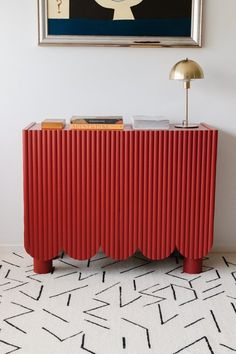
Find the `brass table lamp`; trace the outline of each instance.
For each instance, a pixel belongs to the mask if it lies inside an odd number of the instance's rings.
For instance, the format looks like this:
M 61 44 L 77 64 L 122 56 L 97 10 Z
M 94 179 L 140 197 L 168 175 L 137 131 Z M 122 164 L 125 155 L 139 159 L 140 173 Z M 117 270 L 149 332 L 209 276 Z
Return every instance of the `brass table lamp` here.
M 175 127 L 187 129 L 190 128 L 196 128 L 200 125 L 194 124 L 189 124 L 189 110 L 188 95 L 188 91 L 190 88 L 190 81 L 192 80 L 199 79 L 203 79 L 204 77 L 203 71 L 199 64 L 194 61 L 187 58 L 175 64 L 170 73 L 170 79 L 173 80 L 179 80 L 183 81 L 186 96 L 185 103 L 185 120 L 183 120 L 182 124 L 178 125 Z

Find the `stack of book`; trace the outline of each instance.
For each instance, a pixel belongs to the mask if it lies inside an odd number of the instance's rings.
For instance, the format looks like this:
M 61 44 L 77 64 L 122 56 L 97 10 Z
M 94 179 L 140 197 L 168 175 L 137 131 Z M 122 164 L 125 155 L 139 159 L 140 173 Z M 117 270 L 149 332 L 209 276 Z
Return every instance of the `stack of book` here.
M 168 130 L 169 128 L 169 120 L 165 119 L 162 118 L 164 117 L 156 116 L 134 116 L 133 119 L 133 129 L 148 130 Z
M 84 130 L 123 130 L 124 128 L 124 124 L 122 116 L 96 117 L 73 116 L 71 119 L 70 126 L 71 129 Z

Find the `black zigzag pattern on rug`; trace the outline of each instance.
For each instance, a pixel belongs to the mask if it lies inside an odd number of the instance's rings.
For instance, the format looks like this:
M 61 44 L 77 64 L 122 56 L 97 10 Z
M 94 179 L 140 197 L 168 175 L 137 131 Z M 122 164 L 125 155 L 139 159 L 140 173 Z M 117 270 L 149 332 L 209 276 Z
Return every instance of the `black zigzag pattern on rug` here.
M 25 354 L 77 353 L 114 354 L 124 353 L 133 354 L 160 353 L 158 354 L 196 353 L 203 354 L 236 352 L 235 330 L 236 326 L 236 254 L 212 254 L 204 260 L 203 273 L 196 275 L 185 274 L 182 270 L 182 258 L 174 257 L 161 261 L 149 261 L 139 253 L 124 261 L 115 261 L 99 253 L 88 261 L 73 260 L 62 254 L 54 261 L 56 266 L 50 274 L 38 275 L 33 272 L 32 260 L 21 247 L 15 250 L 0 248 L 0 354 L 21 352 Z

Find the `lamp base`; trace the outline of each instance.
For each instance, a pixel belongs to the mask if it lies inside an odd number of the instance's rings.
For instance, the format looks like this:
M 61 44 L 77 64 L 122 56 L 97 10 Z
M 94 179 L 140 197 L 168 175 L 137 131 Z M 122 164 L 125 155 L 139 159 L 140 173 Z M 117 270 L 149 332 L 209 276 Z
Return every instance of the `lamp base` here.
M 199 127 L 199 125 L 197 124 L 187 124 L 189 125 L 182 124 L 178 124 L 174 126 L 177 128 L 186 129 L 194 129 Z

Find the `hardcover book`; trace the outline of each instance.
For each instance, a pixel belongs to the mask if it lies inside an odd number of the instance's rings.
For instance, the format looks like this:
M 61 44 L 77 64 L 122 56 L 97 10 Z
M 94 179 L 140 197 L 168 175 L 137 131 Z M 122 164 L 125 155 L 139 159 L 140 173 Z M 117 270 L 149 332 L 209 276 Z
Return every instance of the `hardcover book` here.
M 71 122 L 70 126 L 72 129 L 89 130 L 123 130 L 124 128 L 123 118 L 120 116 L 115 116 L 103 117 L 105 116 L 97 117 L 78 117 L 76 116 L 71 118 Z
M 142 130 L 168 130 L 169 128 L 169 120 L 167 119 L 163 119 L 163 117 L 161 116 L 153 116 L 140 115 L 136 116 L 133 116 L 132 120 L 133 122 L 133 129 Z
M 42 129 L 62 129 L 64 128 L 66 123 L 65 119 L 44 119 L 46 120 L 42 121 L 41 126 Z

